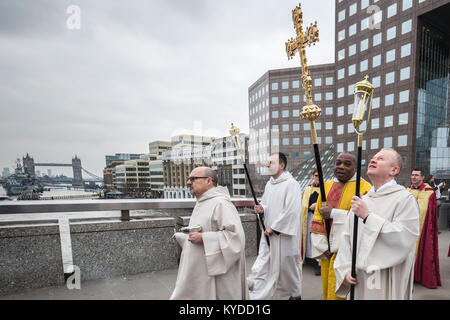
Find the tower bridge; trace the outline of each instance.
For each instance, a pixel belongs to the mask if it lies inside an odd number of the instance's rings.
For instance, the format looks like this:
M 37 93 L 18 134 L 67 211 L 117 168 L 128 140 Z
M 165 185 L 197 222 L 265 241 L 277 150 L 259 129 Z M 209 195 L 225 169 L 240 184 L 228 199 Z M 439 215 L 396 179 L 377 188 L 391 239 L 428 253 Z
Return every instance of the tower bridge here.
M 28 154 L 22 158 L 24 171 L 26 173 L 33 176 L 35 175 L 35 167 L 73 167 L 73 175 L 72 186 L 77 187 L 83 187 L 83 182 L 82 171 L 83 171 L 96 181 L 100 182 L 104 180 L 103 179 L 93 174 L 82 167 L 81 163 L 81 159 L 76 156 L 72 159 L 72 163 L 53 163 L 55 162 L 48 163 L 34 162 L 34 159 Z

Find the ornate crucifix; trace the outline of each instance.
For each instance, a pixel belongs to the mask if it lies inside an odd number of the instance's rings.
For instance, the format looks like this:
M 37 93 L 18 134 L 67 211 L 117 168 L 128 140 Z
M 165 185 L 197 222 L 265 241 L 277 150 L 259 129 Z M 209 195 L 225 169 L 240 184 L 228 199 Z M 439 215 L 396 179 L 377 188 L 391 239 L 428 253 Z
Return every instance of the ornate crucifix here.
M 302 109 L 301 115 L 304 120 L 309 120 L 311 124 L 311 131 L 312 141 L 314 148 L 315 159 L 319 177 L 319 183 L 322 206 L 326 206 L 326 197 L 320 157 L 318 146 L 318 142 L 315 124 L 315 120 L 321 115 L 321 109 L 313 103 L 311 91 L 312 83 L 312 79 L 308 69 L 305 49 L 306 45 L 310 46 L 319 41 L 319 31 L 317 27 L 317 21 L 306 28 L 306 33 L 303 33 L 302 25 L 303 21 L 303 13 L 301 9 L 301 3 L 292 11 L 292 18 L 296 32 L 296 39 L 292 38 L 285 43 L 288 59 L 291 59 L 295 55 L 296 51 L 299 51 L 302 70 L 302 76 L 301 78 L 302 86 L 305 92 L 306 100 L 306 105 Z M 329 234 L 330 226 L 328 218 L 325 222 L 327 235 Z M 329 242 L 328 247 L 330 248 Z

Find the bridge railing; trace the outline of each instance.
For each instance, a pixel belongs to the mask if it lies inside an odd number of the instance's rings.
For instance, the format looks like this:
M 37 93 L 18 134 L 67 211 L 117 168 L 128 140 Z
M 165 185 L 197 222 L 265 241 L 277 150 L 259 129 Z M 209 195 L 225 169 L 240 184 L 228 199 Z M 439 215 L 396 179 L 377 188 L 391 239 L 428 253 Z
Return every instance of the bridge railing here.
M 46 213 L 82 212 L 103 211 L 121 211 L 121 221 L 131 221 L 130 210 L 172 209 L 191 209 L 195 207 L 196 199 L 102 199 L 100 200 L 96 199 L 94 200 L 41 200 L 19 201 L 4 201 L 0 202 L 0 214 Z M 253 207 L 254 201 L 249 198 L 232 198 L 231 200 L 237 208 L 248 207 Z

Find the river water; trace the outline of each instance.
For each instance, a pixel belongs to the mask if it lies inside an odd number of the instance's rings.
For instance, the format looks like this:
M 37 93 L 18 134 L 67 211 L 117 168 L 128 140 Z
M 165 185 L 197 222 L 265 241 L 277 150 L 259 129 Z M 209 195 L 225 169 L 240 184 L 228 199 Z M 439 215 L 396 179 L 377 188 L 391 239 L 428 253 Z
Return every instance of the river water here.
M 118 209 L 117 211 L 96 211 L 53 213 L 16 214 L 0 214 L 0 222 L 27 221 L 31 221 L 54 220 L 62 218 L 76 219 L 85 220 L 83 219 L 103 220 L 116 219 L 121 217 L 121 213 Z M 150 210 L 130 210 L 130 217 L 168 217 L 187 216 L 191 215 L 192 209 L 152 209 Z M 55 187 L 43 192 L 43 196 L 79 195 L 91 194 L 94 192 L 87 192 L 82 189 L 70 189 L 59 187 Z M 6 196 L 6 192 L 0 185 L 0 196 Z M 9 197 L 13 200 L 3 200 L 6 201 L 19 201 L 13 197 Z M 60 201 L 72 201 L 70 200 L 57 200 Z

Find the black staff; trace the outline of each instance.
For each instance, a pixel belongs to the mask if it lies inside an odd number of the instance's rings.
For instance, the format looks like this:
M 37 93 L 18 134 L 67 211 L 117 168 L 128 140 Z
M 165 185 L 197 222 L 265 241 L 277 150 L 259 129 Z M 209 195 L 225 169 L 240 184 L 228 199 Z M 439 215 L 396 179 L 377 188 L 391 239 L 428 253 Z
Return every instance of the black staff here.
M 367 129 L 367 124 L 369 123 L 372 99 L 374 87 L 368 80 L 368 76 L 366 75 L 364 80 L 355 84 L 354 95 L 355 99 L 354 104 L 354 110 L 352 120 L 355 130 L 358 135 L 358 140 L 357 145 L 358 145 L 357 168 L 356 185 L 355 196 L 360 197 L 361 168 L 362 156 L 362 147 L 363 135 Z M 358 223 L 358 218 L 355 213 L 354 218 L 353 238 L 352 249 L 352 254 L 351 275 L 354 279 L 356 276 L 356 265 L 357 245 Z M 354 285 L 351 285 L 350 294 L 350 300 L 354 300 Z M 366 121 L 366 127 L 363 131 L 359 130 L 359 126 L 364 122 L 362 121 Z M 363 118 L 367 109 L 367 119 Z
M 237 151 L 241 157 L 244 168 L 246 175 L 248 181 L 255 204 L 256 205 L 260 204 L 259 203 L 255 194 L 253 187 L 248 170 L 246 164 L 245 159 L 245 155 L 243 154 L 243 150 L 241 149 L 240 144 L 238 139 L 239 129 L 232 124 L 232 128 L 230 129 L 230 133 L 233 139 L 233 142 L 237 150 Z M 264 233 L 266 229 L 263 221 L 260 216 L 261 215 L 256 213 L 259 224 L 262 233 Z M 269 238 L 265 233 L 266 240 L 269 247 L 270 247 L 270 243 Z

